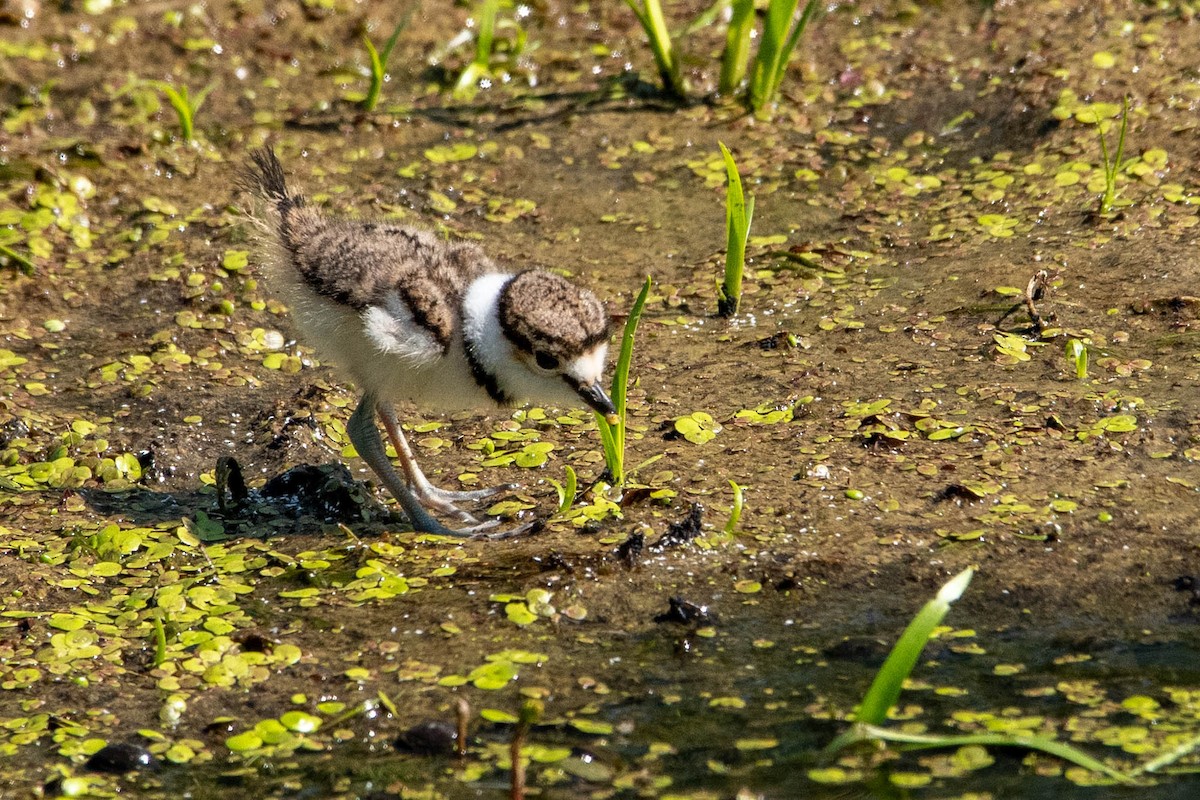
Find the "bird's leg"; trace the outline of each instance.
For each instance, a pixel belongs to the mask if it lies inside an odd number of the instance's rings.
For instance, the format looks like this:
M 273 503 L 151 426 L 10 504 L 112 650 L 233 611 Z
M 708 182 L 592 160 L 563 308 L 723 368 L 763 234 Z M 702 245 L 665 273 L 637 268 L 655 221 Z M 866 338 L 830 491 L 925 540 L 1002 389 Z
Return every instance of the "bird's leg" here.
M 383 443 L 374 420 L 378 401 L 371 395 L 366 393 L 348 422 L 347 432 L 358 453 L 374 472 L 380 481 L 401 505 L 415 531 L 458 536 L 475 536 L 480 529 L 471 529 L 460 531 L 448 528 L 433 517 L 395 471 L 387 457 Z
M 475 501 L 491 497 L 509 487 L 505 486 L 467 491 L 455 491 L 439 488 L 430 483 L 421 470 L 399 424 L 394 408 L 389 402 L 379 402 L 378 413 L 397 453 L 402 469 L 415 496 L 423 503 L 446 513 L 455 514 L 468 521 L 475 521 L 472 517 L 454 506 L 454 502 Z

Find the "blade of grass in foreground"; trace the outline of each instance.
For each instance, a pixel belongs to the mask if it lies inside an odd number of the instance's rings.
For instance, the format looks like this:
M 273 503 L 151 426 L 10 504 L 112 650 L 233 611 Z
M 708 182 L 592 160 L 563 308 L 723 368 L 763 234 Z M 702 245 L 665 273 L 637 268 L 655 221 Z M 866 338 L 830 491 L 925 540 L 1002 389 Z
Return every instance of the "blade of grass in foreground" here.
M 862 741 L 885 741 L 905 745 L 911 748 L 959 747 L 969 745 L 1017 747 L 1042 752 L 1123 783 L 1136 782 L 1132 776 L 1111 767 L 1070 745 L 1046 737 L 996 733 L 939 736 L 898 732 L 880 726 L 886 721 L 887 713 L 897 702 L 904 682 L 911 673 L 933 632 L 941 622 L 952 604 L 960 597 L 971 581 L 974 571 L 970 567 L 949 580 L 907 626 L 875 678 L 859 706 L 855 724 L 826 747 L 825 754 L 831 755 Z
M 652 279 L 648 275 L 625 323 L 621 348 L 612 380 L 611 397 L 617 412 L 618 422 L 611 425 L 600 413 L 596 415 L 604 449 L 606 465 L 614 486 L 621 486 L 625 480 L 624 459 L 628 381 L 635 333 L 652 284 Z
M 1120 783 L 1136 783 L 1135 778 L 1108 765 L 1072 746 L 1047 737 L 1000 733 L 955 735 L 944 736 L 903 733 L 873 725 L 863 724 L 858 727 L 863 734 L 862 738 L 908 745 L 908 749 L 926 749 L 946 747 L 960 747 L 970 745 L 1015 747 L 1043 752 L 1096 773 L 1102 774 Z
M 857 721 L 873 725 L 879 725 L 886 721 L 888 711 L 894 706 L 898 699 L 904 682 L 912 671 L 934 630 L 941 623 L 952 603 L 961 597 L 973 577 L 974 569 L 968 568 L 957 575 L 944 585 L 935 597 L 926 604 L 906 628 L 878 673 L 860 705 L 856 717 Z

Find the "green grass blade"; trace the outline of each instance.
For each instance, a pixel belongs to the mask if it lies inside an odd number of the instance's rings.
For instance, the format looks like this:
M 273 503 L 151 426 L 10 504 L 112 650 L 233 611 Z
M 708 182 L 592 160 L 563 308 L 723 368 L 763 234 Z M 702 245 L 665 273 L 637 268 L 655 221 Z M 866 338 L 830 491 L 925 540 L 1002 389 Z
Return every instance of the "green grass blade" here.
M 1066 344 L 1066 353 L 1068 360 L 1073 366 L 1078 380 L 1085 380 L 1088 375 L 1088 363 L 1089 359 L 1088 350 L 1085 344 L 1080 339 L 1069 339 Z
M 1174 763 L 1195 751 L 1200 745 L 1200 734 L 1184 741 L 1177 746 L 1161 754 L 1130 773 L 1133 776 L 1155 772 Z
M 559 513 L 564 513 L 570 508 L 574 501 L 577 491 L 577 476 L 573 468 L 569 465 L 565 466 L 566 480 L 563 489 L 563 497 L 560 504 Z
M 799 0 L 770 0 L 761 44 L 755 61 L 748 98 L 752 110 L 759 111 L 774 100 L 782 81 L 792 54 L 808 24 L 817 10 L 817 0 L 808 0 L 798 21 L 792 23 Z
M 1119 131 L 1117 148 L 1113 164 L 1114 183 L 1115 177 L 1121 167 L 1125 146 L 1128 122 L 1129 102 L 1128 96 L 1124 96 L 1122 100 L 1121 122 Z
M 479 79 L 489 74 L 494 43 L 495 20 L 499 6 L 498 0 L 481 0 L 474 15 L 477 25 L 476 47 L 474 57 L 460 75 L 455 87 L 456 93 L 466 93 L 474 88 Z
M 732 93 L 745 78 L 749 63 L 750 37 L 754 20 L 754 0 L 733 0 L 731 19 L 727 30 L 725 47 L 722 58 L 722 64 L 719 82 L 719 91 L 723 94 Z
M 182 137 L 185 142 L 191 142 L 193 138 L 193 108 L 189 101 L 187 87 L 183 86 L 178 89 L 164 81 L 153 81 L 152 85 L 156 86 L 164 95 L 176 113 L 181 129 Z
M 476 16 L 479 28 L 476 43 L 475 63 L 482 67 L 487 67 L 490 63 L 491 56 L 493 51 L 496 16 L 498 12 L 499 0 L 483 0 Z
M 1015 747 L 1045 753 L 1122 783 L 1136 783 L 1131 774 L 1120 771 L 1070 745 L 1047 737 L 1018 735 L 998 733 L 991 734 L 939 735 L 903 733 L 869 724 L 859 724 L 860 740 L 877 740 L 909 745 L 911 749 L 922 749 L 965 746 L 969 745 Z
M 1122 101 L 1121 117 L 1116 152 L 1111 159 L 1103 126 L 1104 120 L 1096 119 L 1097 131 L 1101 147 L 1105 182 L 1105 186 L 1100 205 L 1100 214 L 1108 214 L 1112 209 L 1116 194 L 1116 181 L 1122 162 L 1126 138 L 1128 119 L 1128 95 Z
M 385 72 L 382 58 L 368 36 L 363 35 L 363 43 L 369 56 L 370 68 L 370 84 L 368 90 L 361 102 L 362 109 L 369 112 L 375 110 L 381 91 Z
M 625 0 L 626 4 L 635 14 L 647 37 L 666 92 L 678 98 L 683 98 L 685 94 L 680 72 L 679 63 L 659 0 L 644 0 L 644 7 L 635 0 Z
M 722 316 L 731 316 L 737 313 L 740 300 L 746 248 L 754 206 L 753 198 L 746 200 L 740 175 L 731 153 L 723 143 L 718 142 L 725 163 L 727 176 L 726 199 L 726 226 L 727 242 L 724 280 L 718 291 L 718 313 Z
M 32 275 L 35 270 L 32 260 L 23 256 L 14 250 L 4 245 L 0 244 L 0 256 L 1 256 L 15 263 L 23 274 L 28 275 Z
M 759 110 L 768 102 L 767 91 L 781 55 L 786 35 L 786 31 L 799 0 L 771 0 L 768 7 L 761 41 L 752 71 L 749 98 L 752 109 Z
M 376 108 L 386 76 L 387 65 L 393 50 L 401 34 L 408 24 L 418 5 L 414 3 L 395 27 L 384 45 L 382 51 L 377 50 L 374 44 L 367 35 L 363 35 L 363 44 L 368 53 L 370 68 L 370 83 L 367 93 L 359 103 L 364 111 L 371 112 Z
M 742 513 L 744 505 L 744 494 L 743 487 L 732 480 L 728 480 L 733 492 L 733 502 L 729 518 L 725 526 L 724 530 L 727 535 L 734 535 Z
M 903 683 L 912 671 L 932 633 L 948 612 L 951 604 L 960 597 L 969 584 L 974 573 L 973 568 L 968 568 L 954 577 L 941 588 L 936 597 L 929 601 L 907 626 L 873 681 L 858 709 L 856 716 L 857 721 L 872 725 L 879 725 L 886 720 L 888 711 L 894 706 L 900 694 Z
M 616 487 L 622 485 L 625 477 L 624 460 L 628 382 L 635 335 L 653 280 L 648 275 L 625 323 L 621 347 L 614 372 L 611 389 L 611 398 L 617 411 L 618 421 L 614 426 L 597 412 L 597 418 L 605 453 L 606 465 Z
M 391 55 L 393 49 L 401 34 L 406 28 L 419 5 L 414 3 L 395 27 L 392 33 L 387 40 L 383 49 L 380 53 L 380 61 L 385 70 Z

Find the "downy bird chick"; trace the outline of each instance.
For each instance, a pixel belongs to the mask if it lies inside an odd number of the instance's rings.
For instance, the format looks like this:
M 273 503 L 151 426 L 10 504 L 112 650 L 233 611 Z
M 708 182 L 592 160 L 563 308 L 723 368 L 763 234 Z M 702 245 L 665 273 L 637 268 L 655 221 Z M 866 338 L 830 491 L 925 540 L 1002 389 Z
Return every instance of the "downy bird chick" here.
M 514 272 L 499 267 L 474 244 L 444 241 L 427 231 L 391 223 L 332 219 L 306 203 L 304 196 L 288 188 L 283 169 L 272 148 L 254 150 L 241 184 L 267 201 L 266 219 L 258 220 L 267 237 L 266 258 L 275 286 L 289 306 L 305 340 L 356 383 L 363 395 L 347 426 L 350 442 L 399 503 L 416 531 L 472 536 L 496 523 L 480 523 L 455 503 L 486 498 L 501 490 L 449 491 L 431 485 L 419 468 L 399 424 L 393 403 L 407 400 L 435 410 L 514 406 L 533 400 L 548 404 L 587 406 L 612 419 L 616 410 L 601 384 L 611 330 L 608 313 L 593 293 L 554 273 L 535 268 Z M 398 453 L 403 479 L 391 466 L 375 422 L 377 414 Z M 472 527 L 452 531 L 430 512 L 452 516 Z

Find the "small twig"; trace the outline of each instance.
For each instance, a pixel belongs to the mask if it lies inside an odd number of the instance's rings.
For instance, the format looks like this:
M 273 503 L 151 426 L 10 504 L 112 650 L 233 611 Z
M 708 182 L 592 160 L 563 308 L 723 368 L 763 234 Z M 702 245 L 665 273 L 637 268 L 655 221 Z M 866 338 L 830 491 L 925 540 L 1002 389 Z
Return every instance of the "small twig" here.
M 541 717 L 543 710 L 542 702 L 535 700 L 525 700 L 521 707 L 510 747 L 511 769 L 511 783 L 510 800 L 525 800 L 526 772 L 526 766 L 521 754 L 529 731 L 534 723 Z
M 468 732 L 468 725 L 470 714 L 470 706 L 467 700 L 462 697 L 458 697 L 456 704 L 456 714 L 457 734 L 456 747 L 457 755 L 461 758 L 465 758 L 467 751 L 466 743 Z
M 1044 327 L 1045 322 L 1054 320 L 1052 314 L 1044 317 L 1037 310 L 1035 303 L 1044 299 L 1050 287 L 1048 271 L 1039 269 L 1031 278 L 1028 283 L 1025 292 L 1024 301 L 1033 326 L 1034 332 L 1040 334 Z

